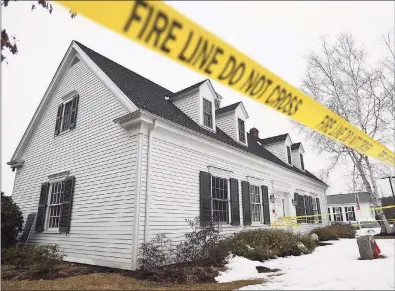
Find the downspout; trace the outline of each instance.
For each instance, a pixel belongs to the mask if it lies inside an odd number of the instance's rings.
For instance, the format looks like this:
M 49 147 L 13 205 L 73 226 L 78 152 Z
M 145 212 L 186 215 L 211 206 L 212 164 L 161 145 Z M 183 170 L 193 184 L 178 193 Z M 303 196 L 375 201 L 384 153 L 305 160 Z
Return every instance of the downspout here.
M 147 164 L 146 191 L 145 215 L 144 237 L 144 243 L 148 242 L 149 236 L 149 206 L 151 202 L 151 194 L 150 196 L 151 188 L 151 180 L 152 164 L 151 166 L 152 160 L 152 153 L 151 155 L 152 147 L 152 135 L 154 130 L 157 126 L 157 121 L 158 120 L 154 119 L 153 124 L 148 133 L 148 141 L 147 160 Z
M 137 142 L 136 165 L 136 183 L 135 187 L 134 208 L 134 221 L 132 237 L 133 237 L 132 242 L 132 258 L 131 269 L 134 270 L 137 268 L 138 245 L 139 237 L 140 208 L 141 186 L 141 179 L 143 147 L 143 133 L 138 133 Z

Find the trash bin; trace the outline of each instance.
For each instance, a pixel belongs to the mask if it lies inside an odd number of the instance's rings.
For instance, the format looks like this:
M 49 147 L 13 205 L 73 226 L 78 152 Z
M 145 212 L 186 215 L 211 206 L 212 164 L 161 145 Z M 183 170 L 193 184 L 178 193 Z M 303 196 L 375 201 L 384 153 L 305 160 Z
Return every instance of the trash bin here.
M 373 236 L 369 235 L 365 235 L 357 238 L 357 243 L 359 248 L 360 258 L 362 260 L 370 260 L 374 259 L 375 255 L 374 257 L 373 247 L 374 245 L 373 243 L 374 241 Z

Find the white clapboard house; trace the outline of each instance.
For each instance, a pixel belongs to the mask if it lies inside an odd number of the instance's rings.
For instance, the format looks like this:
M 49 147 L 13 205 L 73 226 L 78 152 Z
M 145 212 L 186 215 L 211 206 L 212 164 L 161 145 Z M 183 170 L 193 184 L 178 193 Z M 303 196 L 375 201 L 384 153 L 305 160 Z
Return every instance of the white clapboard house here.
M 23 235 L 29 244 L 57 244 L 66 252 L 68 261 L 128 269 L 136 269 L 139 245 L 163 232 L 175 242 L 179 241 L 190 228 L 185 220 L 199 216 L 203 224 L 213 219 L 221 222 L 223 231 L 229 233 L 252 227 L 265 228 L 282 216 L 326 213 L 327 206 L 325 192 L 328 186 L 308 171 L 303 162 L 303 146 L 299 143 L 293 144 L 288 134 L 262 139 L 254 127 L 248 134 L 245 123 L 249 115 L 241 102 L 224 107 L 220 106 L 222 97 L 215 91 L 209 79 L 174 93 L 112 61 L 79 43 L 74 41 L 70 46 L 17 148 L 9 164 L 16 172 L 13 199 L 21 208 L 32 229 Z M 284 226 L 303 233 L 325 221 L 327 216 L 318 217 L 294 227 Z
M 375 212 L 371 209 L 375 207 L 371 200 L 369 192 L 358 192 L 356 193 L 341 194 L 329 195 L 327 196 L 328 212 L 330 221 L 335 222 L 349 222 L 361 220 L 375 220 Z

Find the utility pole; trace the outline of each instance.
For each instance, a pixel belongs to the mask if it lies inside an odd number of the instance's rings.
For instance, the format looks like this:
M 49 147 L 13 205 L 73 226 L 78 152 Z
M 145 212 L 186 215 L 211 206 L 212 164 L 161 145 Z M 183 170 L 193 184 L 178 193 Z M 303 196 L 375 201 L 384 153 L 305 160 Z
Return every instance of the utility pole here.
M 381 179 L 388 179 L 390 184 L 392 195 L 394 198 L 395 199 L 394 189 L 393 188 L 391 179 L 395 179 L 395 176 L 390 176 L 386 177 L 379 178 Z

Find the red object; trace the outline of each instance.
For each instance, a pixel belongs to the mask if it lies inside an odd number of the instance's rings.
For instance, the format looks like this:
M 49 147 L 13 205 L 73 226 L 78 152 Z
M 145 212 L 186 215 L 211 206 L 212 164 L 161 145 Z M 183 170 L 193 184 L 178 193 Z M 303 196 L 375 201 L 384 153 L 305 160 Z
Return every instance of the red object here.
M 375 259 L 379 258 L 379 253 L 380 255 L 381 251 L 377 244 L 375 240 L 372 240 L 372 244 L 373 254 Z
M 358 202 L 356 205 L 356 209 L 359 211 L 360 210 L 360 206 Z
M 273 208 L 272 213 L 275 213 L 275 210 Z

